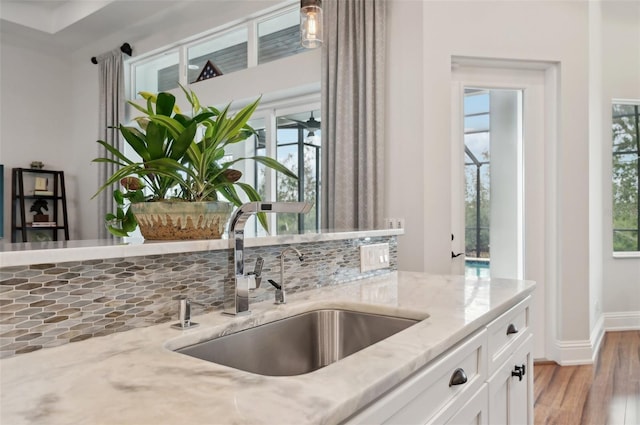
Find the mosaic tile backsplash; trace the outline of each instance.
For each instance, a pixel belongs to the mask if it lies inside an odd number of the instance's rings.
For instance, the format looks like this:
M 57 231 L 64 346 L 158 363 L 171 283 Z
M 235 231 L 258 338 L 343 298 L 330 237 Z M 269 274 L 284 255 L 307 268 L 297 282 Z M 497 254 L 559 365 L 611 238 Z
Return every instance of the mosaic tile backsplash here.
M 222 309 L 225 283 L 233 282 L 233 250 L 219 250 L 215 251 L 143 256 L 21 266 L 0 268 L 0 359 L 86 339 L 177 320 L 178 304 L 175 299 L 185 296 L 209 307 L 203 308 L 193 305 L 195 315 Z M 397 269 L 397 238 L 393 236 L 319 242 L 300 243 L 295 245 L 306 257 L 301 263 L 294 254 L 285 259 L 286 292 L 293 293 L 323 286 L 333 285 L 388 272 Z M 252 302 L 274 297 L 273 289 L 266 279 L 280 280 L 280 253 L 287 245 L 264 246 L 245 250 L 247 270 L 252 270 L 258 256 L 264 257 L 263 282 L 257 296 Z M 390 268 L 361 273 L 359 246 L 385 242 L 390 244 Z

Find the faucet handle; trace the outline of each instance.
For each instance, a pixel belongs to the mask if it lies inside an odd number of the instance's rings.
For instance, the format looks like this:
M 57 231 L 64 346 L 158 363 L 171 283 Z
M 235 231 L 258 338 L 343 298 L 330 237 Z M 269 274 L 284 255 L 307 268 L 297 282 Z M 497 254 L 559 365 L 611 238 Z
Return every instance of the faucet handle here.
M 271 279 L 267 281 L 273 286 L 276 288 L 275 295 L 275 304 L 284 304 L 286 303 L 285 294 L 282 284 L 278 284 L 278 283 Z
M 255 279 L 255 288 L 249 288 L 251 289 L 255 289 L 260 288 L 262 276 L 262 271 L 264 264 L 264 258 L 259 256 L 256 260 L 255 266 L 253 272 L 249 272 L 248 275 L 252 275 Z

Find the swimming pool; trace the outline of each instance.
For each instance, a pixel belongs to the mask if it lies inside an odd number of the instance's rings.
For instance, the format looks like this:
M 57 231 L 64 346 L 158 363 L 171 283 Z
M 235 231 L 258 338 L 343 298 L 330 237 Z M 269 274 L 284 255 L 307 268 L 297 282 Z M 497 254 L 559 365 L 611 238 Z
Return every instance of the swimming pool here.
M 465 277 L 488 278 L 490 277 L 490 264 L 488 260 L 465 260 Z

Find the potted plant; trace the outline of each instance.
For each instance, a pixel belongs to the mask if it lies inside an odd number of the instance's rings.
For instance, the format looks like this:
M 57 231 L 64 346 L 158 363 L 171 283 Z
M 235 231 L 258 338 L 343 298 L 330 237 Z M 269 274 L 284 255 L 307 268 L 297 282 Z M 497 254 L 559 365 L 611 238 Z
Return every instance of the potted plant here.
M 140 159 L 132 159 L 104 141 L 98 141 L 114 158 L 97 158 L 93 161 L 117 164 L 119 168 L 99 189 L 95 196 L 107 187 L 119 183 L 123 189 L 114 190 L 114 197 L 118 206 L 116 213 L 108 213 L 105 218 L 109 231 L 116 236 L 126 236 L 139 225 L 145 239 L 190 239 L 221 238 L 233 207 L 243 204 L 237 189 L 241 190 L 250 201 L 260 201 L 260 194 L 250 185 L 239 181 L 241 172 L 232 168 L 235 163 L 248 159 L 257 161 L 290 177 L 298 177 L 275 159 L 263 156 L 255 156 L 224 161 L 226 146 L 242 142 L 256 132 L 247 123 L 259 103 L 259 98 L 232 116 L 229 112 L 230 104 L 221 110 L 203 106 L 194 92 L 181 87 L 191 108 L 191 115 L 184 115 L 177 106 L 175 96 L 164 91 L 156 95 L 145 92 L 140 93 L 146 101 L 146 108 L 130 101 L 129 104 L 144 114 L 134 119 L 139 127 L 119 125 L 119 130 L 127 144 L 136 152 Z M 263 213 L 258 217 L 263 226 L 267 227 L 266 217 Z

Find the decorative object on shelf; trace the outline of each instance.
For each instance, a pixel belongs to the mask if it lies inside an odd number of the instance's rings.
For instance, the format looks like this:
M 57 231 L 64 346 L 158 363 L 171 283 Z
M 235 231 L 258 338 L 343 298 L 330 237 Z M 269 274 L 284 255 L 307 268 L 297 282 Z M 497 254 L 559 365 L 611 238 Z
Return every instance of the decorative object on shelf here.
M 33 169 L 41 169 L 44 167 L 44 163 L 41 161 L 33 161 L 30 163 L 30 167 Z
M 36 177 L 35 180 L 34 192 L 32 193 L 36 196 L 52 196 L 54 195 L 53 191 L 48 190 L 48 185 L 49 181 L 48 178 L 42 177 Z
M 48 204 L 46 200 L 42 199 L 38 199 L 30 206 L 30 212 L 34 213 L 33 223 L 40 222 L 49 222 L 49 214 L 44 214 L 44 210 L 48 211 Z
M 209 60 L 208 60 L 200 74 L 194 82 L 198 82 L 202 81 L 222 75 L 223 75 L 222 71 Z
M 116 159 L 96 158 L 93 162 L 109 162 L 121 167 L 101 186 L 95 196 L 113 183 L 121 186 L 113 193 L 118 207 L 115 213 L 107 212 L 105 222 L 109 231 L 116 236 L 125 237 L 139 225 L 145 239 L 174 239 L 181 238 L 196 239 L 221 238 L 233 207 L 244 204 L 236 189 L 240 189 L 250 201 L 261 201 L 260 195 L 251 185 L 239 181 L 242 173 L 231 168 L 236 162 L 251 159 L 297 180 L 296 175 L 274 159 L 263 156 L 243 157 L 229 160 L 225 153 L 225 146 L 242 142 L 257 132 L 247 124 L 259 102 L 259 98 L 243 108 L 234 116 L 229 115 L 230 103 L 223 110 L 202 106 L 194 91 L 181 87 L 192 110 L 190 115 L 183 114 L 177 106 L 175 97 L 170 93 L 162 92 L 156 95 L 146 92 L 139 92 L 147 102 L 146 108 L 132 102 L 128 103 L 145 115 L 135 118 L 138 126 L 118 126 L 123 138 L 142 160 L 133 160 L 104 141 L 97 141 Z M 207 206 L 201 211 L 194 210 L 195 206 L 181 206 L 186 203 L 221 202 L 220 197 L 232 204 L 227 206 Z M 267 228 L 266 215 L 262 213 L 257 216 L 262 225 Z M 226 214 L 225 219 L 218 215 L 210 217 L 204 211 Z M 176 208 L 177 212 L 167 211 Z M 197 235 L 196 229 L 203 232 Z
M 300 24 L 301 43 L 303 47 L 311 49 L 316 48 L 321 46 L 323 41 L 322 3 L 321 0 L 301 0 L 301 7 L 300 11 L 301 15 Z
M 36 177 L 35 179 L 35 183 L 34 187 L 36 191 L 46 191 L 48 187 L 48 179 L 44 177 Z

